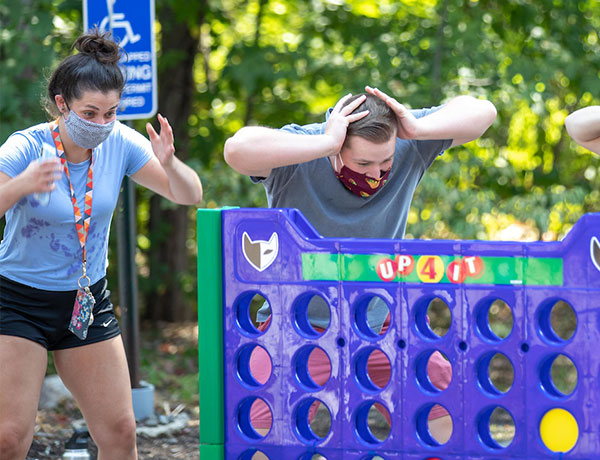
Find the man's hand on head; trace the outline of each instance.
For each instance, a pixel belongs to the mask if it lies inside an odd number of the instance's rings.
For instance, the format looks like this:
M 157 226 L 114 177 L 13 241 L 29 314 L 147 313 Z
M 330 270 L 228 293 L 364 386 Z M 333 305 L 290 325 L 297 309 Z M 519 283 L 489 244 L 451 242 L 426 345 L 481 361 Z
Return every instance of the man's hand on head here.
M 357 113 L 353 113 L 366 99 L 365 94 L 359 97 L 344 107 L 344 103 L 353 95 L 349 93 L 338 101 L 332 111 L 328 119 L 325 131 L 325 135 L 330 136 L 334 147 L 333 156 L 340 152 L 346 138 L 347 130 L 350 123 L 360 120 L 368 114 L 368 110 L 361 111 Z
M 390 107 L 395 114 L 398 121 L 397 137 L 403 139 L 416 139 L 419 134 L 419 121 L 406 107 L 395 99 L 376 88 L 366 86 L 365 88 L 366 92 L 375 96 L 384 101 L 388 107 Z

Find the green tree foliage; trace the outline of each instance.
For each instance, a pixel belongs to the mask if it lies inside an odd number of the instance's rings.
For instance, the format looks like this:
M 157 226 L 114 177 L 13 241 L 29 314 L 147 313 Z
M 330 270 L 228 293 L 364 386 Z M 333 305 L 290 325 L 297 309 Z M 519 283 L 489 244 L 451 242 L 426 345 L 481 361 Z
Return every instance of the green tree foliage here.
M 50 45 L 53 28 L 53 21 L 52 1 L 25 1 L 0 4 L 0 61 L 1 65 L 0 80 L 0 139 L 4 140 L 11 133 L 26 126 L 38 123 L 45 118 L 40 102 L 41 98 L 44 93 L 44 70 L 52 63 L 54 52 Z
M 500 238 L 499 230 L 518 222 L 535 239 L 562 238 L 582 213 L 596 211 L 600 193 L 600 159 L 571 141 L 564 128 L 565 115 L 581 107 L 600 103 L 600 11 L 597 0 L 208 0 L 199 3 L 180 0 L 156 0 L 158 11 L 167 9 L 174 14 L 156 14 L 160 37 L 177 27 L 186 27 L 198 45 L 194 49 L 159 49 L 159 64 L 165 68 L 195 52 L 191 78 L 191 111 L 183 126 L 178 126 L 178 142 L 185 146 L 187 162 L 199 171 L 205 187 L 205 206 L 266 206 L 264 190 L 228 168 L 221 157 L 225 140 L 247 123 L 278 127 L 289 122 L 303 124 L 323 120 L 324 111 L 345 93 L 362 91 L 365 84 L 381 88 L 412 108 L 437 105 L 461 93 L 489 98 L 498 108 L 498 119 L 483 138 L 445 153 L 425 176 L 414 199 L 407 230 L 413 238 Z M 3 81 L 0 90 L 0 141 L 15 129 L 40 121 L 43 115 L 37 103 L 42 72 L 58 56 L 63 56 L 81 27 L 81 5 L 78 1 L 26 0 L 17 8 L 1 7 L 0 53 Z M 141 282 L 150 296 L 152 287 L 160 285 L 158 272 L 146 270 L 155 248 L 148 224 L 153 212 L 147 192 L 138 191 Z M 194 304 L 194 278 L 191 274 L 176 281 Z M 187 232 L 190 259 L 195 258 L 193 224 Z M 160 91 L 179 91 L 162 85 Z
M 221 89 L 204 119 L 222 123 L 231 133 L 248 122 L 278 127 L 285 122 L 305 123 L 322 120 L 323 111 L 345 93 L 361 91 L 365 84 L 378 86 L 412 107 L 436 105 L 458 94 L 472 94 L 491 99 L 499 110 L 498 120 L 482 139 L 446 153 L 425 178 L 414 200 L 408 231 L 415 237 L 488 238 L 513 221 L 525 222 L 537 235 L 552 239 L 563 236 L 582 213 L 591 211 L 598 198 L 598 159 L 572 144 L 563 128 L 564 117 L 576 108 L 599 102 L 598 10 L 594 1 L 557 1 L 521 2 L 452 0 L 387 2 L 345 1 L 257 2 L 222 2 L 221 10 L 228 23 L 217 22 L 219 33 L 210 36 L 217 49 L 227 46 L 221 73 Z M 255 205 L 255 195 L 242 194 L 250 198 L 245 205 Z M 246 178 L 235 190 L 245 192 Z M 229 198 L 220 194 L 208 195 L 211 199 Z M 241 203 L 235 194 L 233 203 Z

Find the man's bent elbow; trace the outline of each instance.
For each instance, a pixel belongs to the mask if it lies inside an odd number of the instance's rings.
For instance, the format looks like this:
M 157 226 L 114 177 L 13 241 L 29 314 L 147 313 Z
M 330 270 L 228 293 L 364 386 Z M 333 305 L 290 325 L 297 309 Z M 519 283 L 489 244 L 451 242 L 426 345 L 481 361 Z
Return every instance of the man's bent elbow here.
M 193 200 L 193 205 L 198 205 L 202 202 L 203 198 L 203 189 L 201 183 L 197 187 L 195 196 Z
M 244 142 L 241 138 L 238 131 L 235 135 L 226 140 L 224 147 L 224 158 L 226 162 L 230 167 L 239 172 L 242 165 L 244 154 Z
M 486 129 L 490 127 L 496 119 L 497 115 L 497 111 L 493 103 L 488 100 L 481 100 L 482 110 L 482 115 L 485 120 L 486 124 Z
M 574 113 L 570 113 L 565 119 L 565 126 L 566 130 L 570 137 L 577 141 L 577 137 L 576 130 L 577 132 L 576 114 Z
M 237 147 L 235 137 L 231 137 L 226 140 L 226 141 L 224 145 L 224 158 L 227 163 L 231 166 L 232 166 L 231 162 L 235 159 Z

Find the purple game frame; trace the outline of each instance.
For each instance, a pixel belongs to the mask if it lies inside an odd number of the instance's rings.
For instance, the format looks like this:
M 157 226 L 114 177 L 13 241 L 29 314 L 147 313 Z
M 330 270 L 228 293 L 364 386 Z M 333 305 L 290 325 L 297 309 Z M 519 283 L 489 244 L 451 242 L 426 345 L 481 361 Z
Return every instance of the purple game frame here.
M 600 458 L 600 354 L 595 349 L 600 342 L 600 214 L 587 214 L 581 218 L 562 242 L 523 242 L 336 239 L 321 237 L 297 209 L 231 209 L 222 211 L 225 459 L 251 459 L 258 449 L 271 459 L 311 460 L 317 452 L 328 460 L 373 458 L 414 460 L 537 459 L 563 458 L 577 460 Z M 574 447 L 564 454 L 551 451 L 540 437 L 540 423 L 545 413 L 557 407 L 568 411 L 577 422 L 578 434 Z M 376 349 L 386 354 L 392 365 L 391 381 L 382 389 L 372 386 L 362 371 L 366 352 Z M 432 350 L 440 350 L 452 364 L 452 380 L 448 388 L 440 392 L 422 372 Z M 453 433 L 448 442 L 440 446 L 427 431 L 427 412 L 435 403 L 446 407 L 453 419 Z M 364 310 L 367 300 L 375 295 L 386 301 L 392 320 L 385 335 L 368 334 Z M 507 410 L 514 420 L 515 435 L 508 447 L 498 444 L 488 433 L 489 414 L 496 406 Z M 577 385 L 569 396 L 556 389 L 549 368 L 558 354 L 568 357 L 577 369 Z M 508 392 L 497 391 L 486 374 L 491 356 L 501 352 L 512 364 L 515 378 Z M 316 346 L 326 352 L 331 362 L 331 377 L 324 386 L 312 385 L 306 370 L 306 353 Z M 578 321 L 574 334 L 565 341 L 555 333 L 550 320 L 550 309 L 560 299 L 572 307 Z M 503 300 L 512 310 L 513 329 L 505 339 L 498 338 L 487 323 L 488 310 L 495 299 Z M 452 318 L 448 333 L 440 338 L 429 330 L 426 317 L 427 305 L 435 297 L 447 303 Z M 330 306 L 330 325 L 323 334 L 316 333 L 306 321 L 307 299 L 314 295 L 322 296 Z M 393 418 L 390 432 L 386 440 L 377 439 L 366 425 L 367 410 L 375 401 L 385 406 Z M 331 415 L 331 429 L 323 439 L 313 433 L 307 420 L 307 410 L 313 397 L 326 405 Z M 249 408 L 257 397 L 266 402 L 272 413 L 272 428 L 263 438 L 249 424 Z M 249 369 L 250 354 L 257 345 L 268 351 L 274 369 L 264 385 L 256 381 Z M 273 321 L 264 333 L 257 330 L 250 318 L 250 301 L 257 293 L 269 300 Z

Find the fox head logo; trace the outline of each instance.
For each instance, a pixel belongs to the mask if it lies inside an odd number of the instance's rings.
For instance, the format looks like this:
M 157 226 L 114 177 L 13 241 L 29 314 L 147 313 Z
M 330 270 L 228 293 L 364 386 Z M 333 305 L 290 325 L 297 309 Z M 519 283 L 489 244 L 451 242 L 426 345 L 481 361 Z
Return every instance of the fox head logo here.
M 592 237 L 590 243 L 590 251 L 591 259 L 595 267 L 600 271 L 600 243 L 599 241 L 596 237 Z
M 260 240 L 252 241 L 248 234 L 245 231 L 242 238 L 242 247 L 244 256 L 249 263 L 257 270 L 261 272 L 270 266 L 274 261 L 278 253 L 278 234 L 274 232 L 268 241 L 264 240 Z

